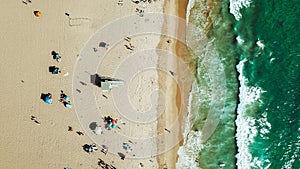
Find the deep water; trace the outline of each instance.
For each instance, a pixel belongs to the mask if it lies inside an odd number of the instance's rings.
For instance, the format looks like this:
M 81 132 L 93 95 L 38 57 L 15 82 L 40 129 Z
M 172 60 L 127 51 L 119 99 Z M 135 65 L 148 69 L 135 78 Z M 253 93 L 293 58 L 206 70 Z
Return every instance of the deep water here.
M 300 61 L 300 7 L 299 9 L 300 1 L 294 0 L 283 0 L 279 1 L 271 0 L 253 0 L 250 7 L 242 10 L 242 18 L 236 24 L 236 33 L 244 40 L 244 44 L 239 46 L 239 51 L 240 59 L 247 59 L 244 66 L 243 72 L 243 76 L 249 80 L 247 85 L 261 88 L 263 92 L 260 97 L 260 105 L 258 109 L 254 111 L 249 108 L 247 115 L 255 119 L 255 126 L 258 132 L 254 138 L 254 142 L 250 145 L 249 149 L 252 156 L 251 161 L 255 167 L 286 168 L 300 168 L 300 85 L 300 71 L 299 67 Z M 255 43 L 259 40 L 265 47 L 260 47 Z
M 206 1 L 195 0 L 195 4 L 190 14 L 189 21 L 204 32 L 208 40 L 200 40 L 199 47 L 194 54 L 198 61 L 197 75 L 199 91 L 193 104 L 198 106 L 194 112 L 193 130 L 202 132 L 204 148 L 200 151 L 197 161 L 202 169 L 219 168 L 218 163 L 224 163 L 226 168 L 244 168 L 236 165 L 238 160 L 246 160 L 239 162 L 248 168 L 280 168 L 289 169 L 300 168 L 300 40 L 300 0 L 255 0 L 249 1 L 251 5 L 240 10 L 241 18 L 236 20 L 229 10 L 229 1 L 214 0 L 213 6 L 210 10 L 209 15 L 211 22 L 210 26 L 205 25 L 207 18 L 203 17 L 208 10 Z M 254 136 L 253 141 L 249 136 L 247 146 L 250 156 L 245 159 L 236 159 L 237 150 L 235 137 L 236 131 L 235 119 L 239 102 L 239 88 L 238 73 L 235 66 L 241 61 L 245 61 L 242 76 L 247 80 L 246 87 L 255 88 L 262 91 L 255 102 L 246 106 L 246 110 L 242 113 L 244 118 L 253 120 L 251 131 Z M 212 130 L 207 129 L 209 123 Z

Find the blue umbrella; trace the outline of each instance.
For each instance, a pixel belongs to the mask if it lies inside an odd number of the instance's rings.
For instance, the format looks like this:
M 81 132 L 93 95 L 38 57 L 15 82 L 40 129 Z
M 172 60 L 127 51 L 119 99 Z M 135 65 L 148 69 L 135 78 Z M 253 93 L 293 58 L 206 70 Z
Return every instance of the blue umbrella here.
M 44 101 L 45 101 L 46 104 L 52 104 L 52 98 L 48 96 L 46 96 Z
M 69 99 L 69 98 L 66 94 L 64 97 L 64 100 L 68 101 Z

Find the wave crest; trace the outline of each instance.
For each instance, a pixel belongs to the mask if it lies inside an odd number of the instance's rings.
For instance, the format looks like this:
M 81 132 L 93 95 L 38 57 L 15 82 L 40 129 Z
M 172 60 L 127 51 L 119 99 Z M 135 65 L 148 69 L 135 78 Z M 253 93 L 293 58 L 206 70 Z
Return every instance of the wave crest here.
M 242 8 L 246 8 L 250 6 L 251 2 L 250 0 L 230 0 L 230 4 L 229 9 L 230 7 L 230 13 L 234 15 L 234 16 L 237 21 L 241 19 L 242 17 L 242 13 L 241 15 L 240 11 Z

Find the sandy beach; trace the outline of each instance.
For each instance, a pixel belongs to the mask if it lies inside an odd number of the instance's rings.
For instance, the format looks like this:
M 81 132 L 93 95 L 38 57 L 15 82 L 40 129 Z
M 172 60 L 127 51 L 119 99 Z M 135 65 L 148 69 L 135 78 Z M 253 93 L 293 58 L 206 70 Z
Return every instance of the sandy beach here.
M 1 73 L 1 126 L 0 130 L 2 134 L 0 151 L 1 157 L 0 168 L 16 168 L 33 169 L 44 168 L 48 169 L 59 168 L 101 168 L 98 164 L 99 158 L 108 164 L 112 164 L 117 168 L 154 168 L 175 168 L 177 157 L 177 151 L 180 144 L 183 123 L 180 112 L 186 112 L 186 107 L 190 85 L 180 89 L 177 78 L 181 76 L 181 68 L 176 60 L 171 58 L 166 60 L 160 58 L 167 53 L 159 53 L 162 49 L 182 58 L 189 64 L 183 44 L 179 44 L 176 40 L 156 34 L 130 35 L 130 45 L 135 46 L 133 51 L 125 48 L 129 43 L 122 38 L 113 43 L 107 51 L 98 46 L 99 42 L 113 42 L 115 35 L 113 31 L 102 37 L 96 33 L 101 28 L 114 22 L 120 18 L 133 15 L 138 19 L 132 23 L 146 20 L 150 12 L 162 12 L 185 18 L 186 1 L 175 0 L 171 1 L 152 1 L 151 3 L 137 4 L 130 1 L 103 1 L 60 1 L 56 0 L 48 1 L 5 1 L 1 7 L 2 20 L 1 37 L 2 52 Z M 89 118 L 80 116 L 81 107 L 87 114 L 98 113 L 98 115 L 94 120 L 102 124 L 103 132 L 100 139 L 118 144 L 117 140 L 105 139 L 109 136 L 125 135 L 131 138 L 154 138 L 164 132 L 166 140 L 176 140 L 166 147 L 167 143 L 160 143 L 158 139 L 152 142 L 154 147 L 139 148 L 139 141 L 133 145 L 133 150 L 127 154 L 120 145 L 119 151 L 125 154 L 127 158 L 123 161 L 114 151 L 114 147 L 105 155 L 100 151 L 88 153 L 83 150 L 82 145 L 94 143 L 97 137 L 81 123 Z M 85 71 L 91 74 L 96 73 L 107 76 L 114 76 L 125 81 L 125 85 L 128 89 L 127 95 L 131 100 L 130 104 L 142 113 L 131 118 L 130 114 L 122 114 L 120 107 L 115 105 L 125 103 L 120 99 L 116 101 L 116 96 L 124 91 L 122 87 L 114 89 L 107 93 L 103 93 L 101 89 L 93 84 L 87 79 L 79 90 L 75 83 L 81 81 L 78 68 L 81 60 L 94 56 L 102 61 L 92 68 L 92 64 Z M 141 54 L 154 56 L 146 61 L 154 65 L 154 69 L 137 74 L 133 72 L 131 79 L 126 79 L 130 71 L 121 71 L 123 67 L 130 68 L 125 62 Z M 89 112 L 90 105 L 83 107 L 79 106 L 80 99 L 85 99 L 88 90 L 92 90 L 92 97 L 98 112 Z M 118 128 L 109 131 L 104 129 L 103 116 L 111 116 L 118 119 Z M 161 26 L 176 34 L 185 37 L 184 31 L 182 27 L 175 29 L 178 25 L 166 23 Z M 70 97 L 72 108 L 68 109 L 59 101 L 61 90 Z M 53 103 L 49 105 L 45 104 L 40 98 L 42 93 L 52 93 Z M 61 62 L 54 61 L 51 51 L 57 51 L 61 57 Z M 53 74 L 48 70 L 50 66 L 59 67 L 61 73 Z M 136 117 L 146 117 L 144 112 L 151 112 L 146 122 Z M 89 46 L 97 35 L 101 38 L 94 46 Z M 143 10 L 145 16 L 139 17 L 136 12 L 136 8 Z M 41 16 L 37 17 L 32 13 L 40 10 Z M 164 101 L 164 108 L 160 108 L 162 96 Z M 173 127 L 177 118 L 180 125 Z M 121 25 L 118 29 L 125 30 L 125 25 Z M 88 47 L 91 55 L 85 55 Z M 176 75 L 168 74 L 171 69 Z M 100 54 L 106 54 L 102 60 Z M 160 150 L 163 154 L 156 156 Z M 81 132 L 85 135 L 80 135 L 75 132 Z M 73 131 L 68 131 L 70 125 Z M 99 149 L 101 144 L 96 142 Z M 168 69 L 164 67 L 168 63 Z M 167 147 L 173 147 L 167 151 Z M 151 49 L 148 54 L 147 49 Z

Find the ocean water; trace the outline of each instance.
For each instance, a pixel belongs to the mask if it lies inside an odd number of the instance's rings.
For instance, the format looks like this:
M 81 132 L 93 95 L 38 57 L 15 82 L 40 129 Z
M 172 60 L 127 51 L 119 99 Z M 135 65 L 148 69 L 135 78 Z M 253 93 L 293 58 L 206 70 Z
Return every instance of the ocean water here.
M 241 135 L 237 135 L 240 139 L 238 159 L 238 165 L 242 168 L 281 168 L 286 169 L 291 168 L 300 169 L 300 71 L 299 67 L 300 61 L 300 13 L 300 0 L 283 0 L 279 1 L 271 0 L 252 0 L 250 5 L 239 10 L 240 18 L 236 16 L 235 31 L 240 40 L 237 46 L 240 60 L 242 61 L 238 68 L 240 73 L 240 80 L 243 79 L 244 93 L 240 98 L 245 100 L 246 97 L 252 95 L 256 98 L 245 105 L 239 104 L 239 113 L 245 122 L 237 125 L 239 130 L 244 130 L 245 123 L 248 125 L 248 131 L 249 135 L 242 139 Z
M 197 84 L 193 86 L 190 112 L 193 117 L 191 121 L 192 127 L 190 133 L 186 135 L 185 145 L 179 149 L 179 157 L 177 168 L 181 169 L 188 168 L 201 168 L 205 169 L 218 168 L 220 163 L 225 163 L 224 168 L 239 168 L 244 169 L 253 168 L 296 169 L 300 168 L 300 41 L 300 0 L 294 0 L 217 0 L 211 1 L 195 0 L 190 2 L 190 9 L 188 13 L 189 24 L 195 25 L 198 29 L 188 30 L 187 41 L 189 45 L 198 44 L 193 47 L 194 52 L 193 56 L 197 62 Z M 209 21 L 205 16 L 209 12 Z M 210 3 L 214 5 L 209 7 Z
M 194 0 L 192 7 L 189 13 L 189 25 L 194 25 L 198 28 L 187 31 L 187 44 L 193 47 L 193 56 L 197 62 L 197 86 L 193 88 L 192 92 L 193 96 L 192 100 L 191 113 L 193 115 L 191 132 L 186 137 L 185 145 L 179 151 L 179 158 L 177 166 L 178 169 L 208 168 L 219 168 L 219 163 L 224 163 L 227 168 L 235 168 L 236 162 L 235 126 L 236 110 L 238 102 L 238 83 L 236 67 L 238 60 L 238 53 L 234 50 L 235 46 L 235 34 L 233 30 L 234 26 L 234 17 L 228 11 L 228 2 L 222 1 L 214 1 L 213 8 L 209 8 L 204 0 Z M 210 10 L 211 23 L 207 22 L 205 14 Z

